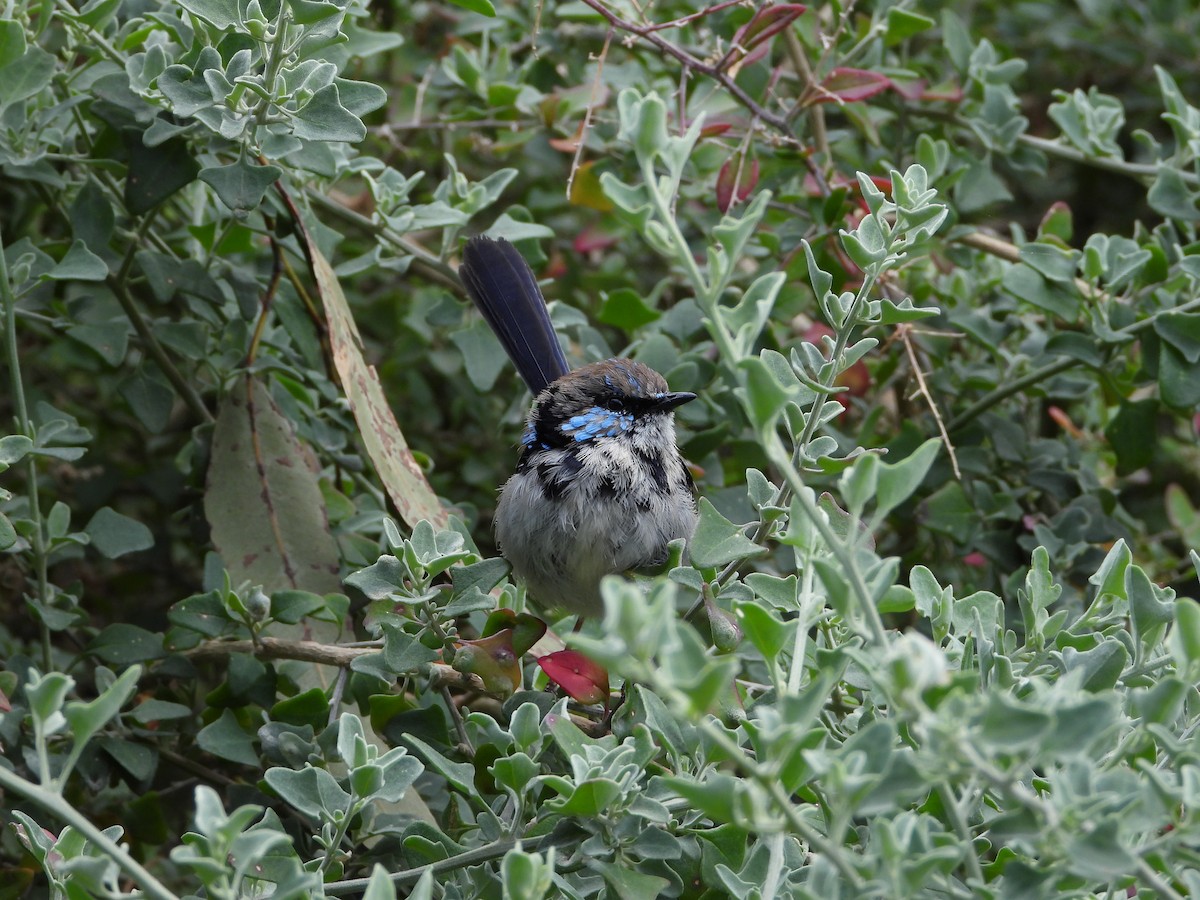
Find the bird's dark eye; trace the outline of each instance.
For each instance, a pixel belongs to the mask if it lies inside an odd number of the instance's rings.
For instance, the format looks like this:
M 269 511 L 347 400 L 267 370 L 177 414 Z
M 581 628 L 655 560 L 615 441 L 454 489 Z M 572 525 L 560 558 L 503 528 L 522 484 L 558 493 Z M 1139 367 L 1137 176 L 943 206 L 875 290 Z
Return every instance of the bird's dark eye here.
M 604 403 L 604 407 L 609 410 L 616 412 L 623 412 L 625 409 L 625 404 L 622 398 L 615 395 L 608 397 Z

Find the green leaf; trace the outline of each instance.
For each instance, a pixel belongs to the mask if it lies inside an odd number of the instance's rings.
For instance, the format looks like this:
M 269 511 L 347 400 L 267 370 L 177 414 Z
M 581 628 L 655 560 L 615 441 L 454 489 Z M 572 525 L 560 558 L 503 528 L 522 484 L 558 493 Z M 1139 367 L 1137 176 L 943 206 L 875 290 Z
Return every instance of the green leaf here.
M 67 335 L 93 351 L 110 366 L 117 366 L 125 359 L 131 328 L 128 319 L 122 318 L 101 324 L 86 324 L 74 325 L 67 330 Z
M 61 711 L 68 693 L 74 686 L 74 679 L 62 673 L 52 672 L 32 679 L 25 687 L 25 696 L 31 716 L 39 723 L 50 723 Z
M 662 313 L 647 304 L 640 294 L 628 288 L 622 288 L 608 293 L 597 315 L 597 320 L 632 332 L 660 318 Z
M 914 306 L 912 299 L 906 297 L 897 304 L 885 297 L 880 300 L 880 323 L 886 325 L 893 325 L 917 321 L 939 315 L 941 311 L 936 307 L 920 307 Z
M 138 133 L 127 138 L 127 146 L 130 157 L 124 193 L 125 205 L 133 215 L 141 215 L 153 209 L 181 189 L 194 181 L 200 168 L 187 142 L 181 139 L 167 141 L 154 147 L 146 147 Z
M 7 467 L 19 461 L 34 448 L 34 442 L 24 435 L 8 435 L 0 439 L 0 466 Z
M 384 634 L 384 656 L 387 667 L 396 675 L 413 672 L 437 659 L 439 655 L 438 651 L 425 646 L 417 636 L 409 634 L 394 624 L 385 622 L 381 624 Z
M 1167 625 L 1174 621 L 1176 602 L 1174 592 L 1168 588 L 1160 588 L 1152 582 L 1141 567 L 1132 564 L 1125 570 L 1125 591 L 1129 601 L 1134 634 L 1142 645 L 1145 652 L 1150 652 L 1158 642 Z
M 21 23 L 15 20 L 0 21 L 0 69 L 22 58 L 27 48 L 24 29 Z
M 939 453 L 941 443 L 940 439 L 932 438 L 922 444 L 906 458 L 896 463 L 880 462 L 875 494 L 876 506 L 875 518 L 881 518 L 904 502 L 918 489 Z
M 1200 603 L 1190 599 L 1183 599 L 1176 604 L 1175 615 L 1175 624 L 1171 631 L 1167 644 L 1173 659 L 1181 672 L 1190 682 L 1200 665 Z
M 1078 259 L 1080 255 L 1079 251 L 1069 251 L 1048 243 L 1028 243 L 1019 247 L 1019 256 L 1022 262 L 1030 266 L 1050 281 L 1070 284 L 1075 275 Z
M 477 318 L 466 327 L 450 334 L 450 338 L 461 353 L 468 378 L 476 389 L 485 393 L 491 390 L 497 378 L 509 359 L 485 320 Z
M 453 4 L 469 11 L 490 17 L 496 17 L 496 12 L 494 5 L 488 0 L 448 0 Z
M 1049 282 L 1038 272 L 1028 265 L 1015 265 L 1007 268 L 1002 278 L 1002 284 L 1005 291 L 1022 300 L 1069 321 L 1075 321 L 1080 310 L 1080 301 L 1077 295 L 1053 283 Z
M 45 277 L 54 280 L 103 281 L 108 275 L 108 268 L 103 259 L 91 252 L 83 241 L 76 239 L 64 257 Z
M 1118 474 L 1125 475 L 1149 465 L 1153 462 L 1158 444 L 1155 428 L 1159 407 L 1159 401 L 1153 397 L 1130 401 L 1122 401 L 1117 413 L 1105 428 L 1105 437 L 1116 454 Z
M 318 687 L 314 687 L 295 695 L 278 701 L 270 708 L 270 720 L 297 726 L 311 726 L 314 731 L 325 726 L 328 720 L 330 701 L 325 691 Z
M 739 361 L 738 366 L 746 375 L 744 386 L 735 390 L 752 423 L 760 431 L 770 430 L 781 414 L 786 403 L 798 395 L 798 383 L 789 386 L 781 382 L 763 357 L 748 357 Z
M 919 13 L 897 7 L 888 10 L 885 37 L 885 41 L 888 46 L 893 46 L 913 36 L 934 27 L 936 23 L 933 19 Z
M 326 0 L 287 0 L 288 6 L 292 9 L 295 22 L 302 25 L 312 25 L 342 14 L 346 6 L 344 2 L 340 4 Z
M 337 84 L 329 84 L 317 91 L 302 109 L 293 113 L 292 130 L 296 137 L 306 140 L 336 142 L 358 142 L 366 137 L 366 129 L 362 121 L 342 105 Z
M 397 896 L 395 886 L 391 879 L 387 870 L 379 863 L 375 863 L 368 881 L 367 887 L 361 900 L 396 900 Z
M 1082 687 L 1089 692 L 1098 693 L 1112 689 L 1120 678 L 1129 659 L 1129 653 L 1121 642 L 1113 637 L 1101 641 L 1097 646 L 1085 651 L 1078 651 L 1068 647 L 1062 651 L 1065 670 L 1069 673 L 1080 672 Z
M 716 568 L 734 560 L 761 555 L 768 551 L 744 536 L 744 527 L 735 524 L 720 514 L 707 499 L 702 497 L 698 502 L 699 517 L 698 524 L 689 544 L 689 552 L 692 564 L 700 568 Z
M 18 537 L 15 527 L 10 519 L 4 514 L 0 512 L 0 551 L 6 551 L 15 545 Z
M 240 13 L 238 0 L 179 0 L 179 6 L 210 23 L 220 30 L 226 30 L 242 25 L 242 17 Z
M 264 777 L 267 784 L 286 802 L 301 812 L 318 820 L 332 820 L 335 814 L 344 813 L 349 809 L 351 797 L 337 782 L 327 770 L 310 766 L 297 771 L 276 766 L 267 770 Z
M 1158 168 L 1157 176 L 1146 196 L 1147 201 L 1154 211 L 1166 217 L 1188 222 L 1200 221 L 1199 192 L 1192 191 L 1184 180 L 1179 170 L 1165 165 Z
M 120 392 L 130 409 L 147 430 L 158 435 L 167 427 L 176 397 L 174 390 L 158 368 L 150 363 L 140 366 L 120 382 Z
M 141 724 L 145 725 L 157 722 L 190 718 L 193 714 L 191 708 L 186 705 L 152 698 L 137 705 L 129 714 L 129 718 Z
M 586 863 L 587 867 L 599 872 L 615 893 L 619 900 L 642 900 L 646 898 L 662 896 L 664 891 L 671 883 L 665 878 L 640 872 L 625 865 L 619 865 L 594 859 Z
M 325 609 L 328 605 L 325 597 L 311 592 L 300 590 L 282 590 L 271 593 L 271 618 L 285 624 L 296 624 L 306 617 Z
M 1054 726 L 1054 718 L 1049 710 L 1021 702 L 1005 694 L 988 694 L 980 720 L 980 738 L 990 747 L 1002 752 L 1008 752 L 1035 747 Z
M 78 701 L 67 703 L 63 711 L 68 724 L 76 742 L 76 747 L 80 748 L 115 717 L 125 703 L 133 694 L 142 671 L 141 665 L 134 665 L 127 669 L 117 678 L 94 700 L 86 703 Z
M 30 98 L 40 93 L 49 86 L 56 67 L 56 57 L 39 47 L 35 45 L 26 47 L 21 57 L 0 68 L 0 109 Z M 10 53 L 13 48 L 10 42 Z
M 228 165 L 208 167 L 200 171 L 199 179 L 210 185 L 223 203 L 236 213 L 245 213 L 255 209 L 261 204 L 266 193 L 284 173 L 278 166 L 253 164 L 243 159 Z
M 765 607 L 755 602 L 742 602 L 735 605 L 734 610 L 745 636 L 768 662 L 775 660 L 784 647 L 791 641 L 795 626 L 785 622 Z
M 256 768 L 260 765 L 259 755 L 255 749 L 253 735 L 243 728 L 232 710 L 224 709 L 220 717 L 197 733 L 196 742 L 201 749 L 220 758 Z
M 130 623 L 115 623 L 106 627 L 88 644 L 88 651 L 107 663 L 124 666 L 163 657 L 165 653 L 162 636 Z
M 1189 364 L 1196 364 L 1200 359 L 1200 313 L 1186 313 L 1170 312 L 1153 317 L 1153 326 L 1156 333 L 1167 343 L 1174 347 Z
M 1171 344 L 1161 341 L 1159 357 L 1158 381 L 1161 397 L 1164 403 L 1179 410 L 1191 410 L 1200 405 L 1200 364 L 1189 363 L 1184 355 Z
M 159 759 L 157 748 L 108 735 L 100 735 L 95 740 L 95 745 L 106 753 L 137 781 L 145 781 L 153 776 Z
M 466 796 L 476 796 L 475 779 L 475 768 L 467 763 L 458 763 L 450 760 L 434 748 L 413 734 L 403 734 L 404 740 L 411 745 L 426 761 L 431 769 L 445 778 L 454 789 Z
M 924 526 L 964 542 L 968 541 L 979 527 L 979 516 L 960 483 L 956 481 L 950 481 L 920 504 Z
M 106 557 L 112 559 L 128 553 L 149 549 L 154 546 L 154 538 L 149 529 L 142 523 L 116 512 L 109 507 L 103 507 L 95 513 L 83 530 L 89 535 L 92 545 Z

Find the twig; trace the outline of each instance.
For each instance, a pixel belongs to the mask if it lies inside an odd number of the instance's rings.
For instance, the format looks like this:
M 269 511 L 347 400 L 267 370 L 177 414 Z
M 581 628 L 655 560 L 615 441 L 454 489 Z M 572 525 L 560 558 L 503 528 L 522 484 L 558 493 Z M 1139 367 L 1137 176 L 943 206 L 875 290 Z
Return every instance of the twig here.
M 924 377 L 920 363 L 910 338 L 911 326 L 904 324 L 899 327 L 898 332 L 899 338 L 903 343 L 921 394 L 925 398 L 934 418 L 950 459 L 956 480 L 962 481 L 962 476 L 958 463 L 954 447 L 950 439 L 940 412 L 930 393 Z
M 215 420 L 190 382 L 185 379 L 166 353 L 137 307 L 124 282 L 111 275 L 106 278 L 106 282 L 139 336 L 142 344 L 194 415 L 203 422 L 210 423 Z
M 994 405 L 1036 383 L 1075 366 L 1084 364 L 1082 360 L 1072 357 L 1066 357 L 1041 367 L 1016 380 L 991 391 L 949 423 L 948 429 L 953 432 L 965 426 Z M 1141 331 L 1151 327 L 1160 315 L 1189 312 L 1200 310 L 1200 299 L 1195 299 L 1178 306 L 1164 309 L 1148 317 L 1117 330 L 1115 334 L 1126 335 L 1131 338 Z
M 787 28 L 784 33 L 786 50 L 797 73 L 804 81 L 800 93 L 802 97 L 816 83 L 814 74 L 800 41 L 793 29 Z M 809 107 L 814 143 L 828 166 L 832 163 L 823 110 L 818 103 Z M 804 108 L 798 100 L 786 116 L 790 121 Z
M 434 863 L 394 872 L 388 876 L 395 885 L 412 885 L 419 881 L 427 872 L 437 875 L 499 859 L 518 846 L 526 852 L 536 852 L 544 847 L 556 845 L 562 840 L 553 832 L 540 837 L 524 839 L 503 839 L 447 858 Z M 325 883 L 322 888 L 326 895 L 337 896 L 353 893 L 360 893 L 368 887 L 369 877 Z
M 623 19 L 598 0 L 582 0 L 585 4 L 600 13 L 614 28 L 640 37 L 648 41 L 660 50 L 676 59 L 687 67 L 712 79 L 722 86 L 742 105 L 763 121 L 786 136 L 793 137 L 785 116 L 770 112 L 755 100 L 726 73 L 720 70 L 718 66 L 707 63 L 660 36 L 655 25 L 641 26 Z
M 574 179 L 580 164 L 587 135 L 590 129 L 593 110 L 595 106 L 599 92 L 604 65 L 610 46 L 614 29 L 610 28 L 607 33 L 603 47 L 597 59 L 597 69 L 593 80 L 591 92 L 576 142 L 575 151 L 566 185 L 566 198 L 571 200 Z
M 659 31 L 674 28 L 681 27 L 694 21 L 730 7 L 742 4 L 745 0 L 726 0 L 710 7 L 667 22 L 654 24 L 647 27 L 646 31 Z
M 300 641 L 264 636 L 259 638 L 257 644 L 252 640 L 207 641 L 185 652 L 185 656 L 194 661 L 222 660 L 235 654 L 248 654 L 267 659 L 287 659 L 346 668 L 350 668 L 355 659 L 380 651 L 378 647 L 351 647 L 308 641 Z M 483 681 L 476 676 L 460 672 L 443 663 L 429 663 L 427 672 L 436 688 L 451 687 L 474 691 L 491 696 L 496 696 L 484 687 Z

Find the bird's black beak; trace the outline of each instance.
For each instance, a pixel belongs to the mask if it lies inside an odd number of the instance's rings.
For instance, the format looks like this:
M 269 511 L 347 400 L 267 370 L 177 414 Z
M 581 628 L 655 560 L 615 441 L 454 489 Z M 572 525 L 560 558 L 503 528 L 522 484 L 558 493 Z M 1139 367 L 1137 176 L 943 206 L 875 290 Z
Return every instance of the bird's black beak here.
M 658 398 L 654 408 L 659 411 L 669 411 L 679 406 L 696 399 L 697 395 L 691 392 L 674 392 L 667 393 Z

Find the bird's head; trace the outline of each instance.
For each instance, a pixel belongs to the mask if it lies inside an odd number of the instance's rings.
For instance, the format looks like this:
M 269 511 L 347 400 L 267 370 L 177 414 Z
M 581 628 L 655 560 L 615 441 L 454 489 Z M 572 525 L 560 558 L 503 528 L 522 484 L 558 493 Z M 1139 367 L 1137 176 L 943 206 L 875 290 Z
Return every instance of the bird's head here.
M 523 442 L 526 449 L 561 447 L 613 439 L 629 441 L 640 444 L 660 440 L 674 442 L 672 410 L 697 396 L 689 392 L 671 392 L 663 376 L 645 364 L 627 359 L 611 359 L 589 364 L 560 377 L 539 394 L 530 415 Z

